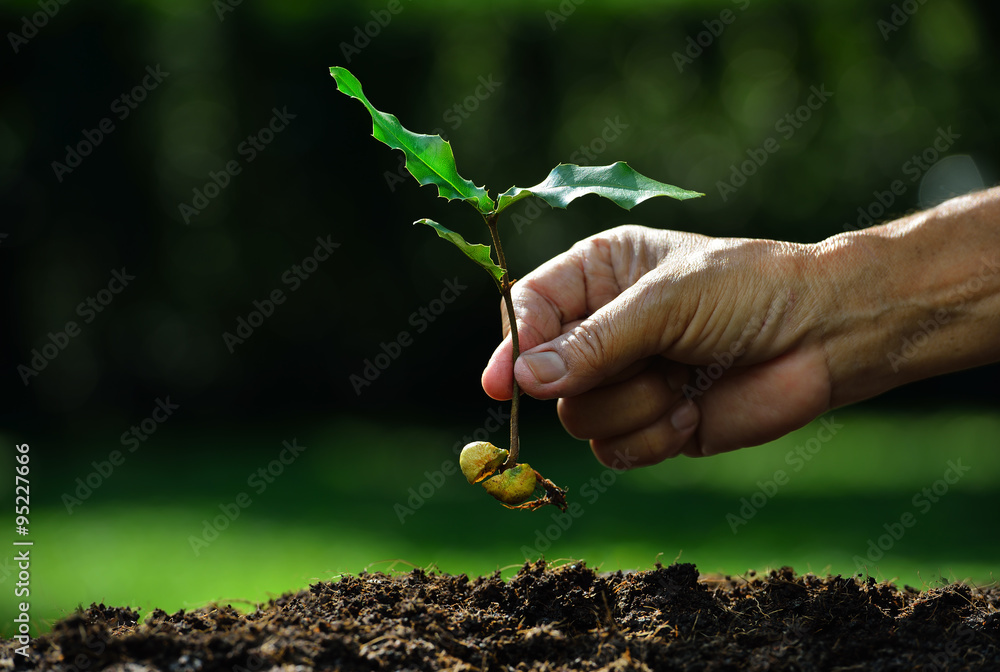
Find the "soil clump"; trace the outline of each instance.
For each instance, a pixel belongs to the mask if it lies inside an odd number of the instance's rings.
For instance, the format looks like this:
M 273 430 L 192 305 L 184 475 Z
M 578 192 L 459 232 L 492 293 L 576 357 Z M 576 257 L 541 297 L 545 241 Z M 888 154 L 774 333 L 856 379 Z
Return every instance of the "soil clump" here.
M 29 658 L 14 654 L 17 643 L 8 639 L 0 645 L 0 669 L 202 672 L 325 669 L 335 670 L 721 670 L 1000 670 L 1000 590 L 957 583 L 920 591 L 853 577 L 797 575 L 789 568 L 741 577 L 700 577 L 694 564 L 657 565 L 654 570 L 598 574 L 581 563 L 551 567 L 543 561 L 526 564 L 506 583 L 498 573 L 474 579 L 416 569 L 404 574 L 364 573 L 314 585 L 300 592 L 287 594 L 247 614 L 221 604 L 172 614 L 156 609 L 139 623 L 139 614 L 130 609 L 92 605 L 56 623 L 50 631 L 28 644 Z

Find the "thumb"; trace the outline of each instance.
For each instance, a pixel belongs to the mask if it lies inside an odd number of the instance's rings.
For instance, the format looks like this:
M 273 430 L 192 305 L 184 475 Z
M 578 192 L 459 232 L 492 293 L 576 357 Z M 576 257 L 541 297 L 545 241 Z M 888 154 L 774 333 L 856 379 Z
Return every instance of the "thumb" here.
M 514 373 L 522 389 L 531 396 L 541 399 L 575 396 L 598 386 L 606 379 L 617 374 L 635 362 L 662 351 L 665 344 L 663 326 L 666 321 L 666 307 L 659 302 L 650 300 L 650 293 L 656 290 L 641 280 L 571 329 L 554 339 L 523 352 L 514 365 Z

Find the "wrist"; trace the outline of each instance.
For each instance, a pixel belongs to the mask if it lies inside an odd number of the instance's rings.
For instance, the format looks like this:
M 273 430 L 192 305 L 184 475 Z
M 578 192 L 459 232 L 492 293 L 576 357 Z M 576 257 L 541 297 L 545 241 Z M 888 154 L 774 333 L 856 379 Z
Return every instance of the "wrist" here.
M 810 257 L 818 287 L 813 290 L 824 297 L 816 334 L 823 345 L 831 377 L 833 407 L 864 399 L 911 381 L 1000 360 L 1000 189 L 948 201 L 928 211 L 865 230 L 837 235 L 812 247 Z

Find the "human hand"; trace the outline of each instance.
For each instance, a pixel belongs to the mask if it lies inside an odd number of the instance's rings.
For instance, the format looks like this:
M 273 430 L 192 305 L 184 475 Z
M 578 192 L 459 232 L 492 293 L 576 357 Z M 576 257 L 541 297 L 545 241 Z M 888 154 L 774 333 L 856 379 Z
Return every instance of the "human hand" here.
M 810 330 L 814 318 L 810 287 L 801 272 L 806 246 L 756 240 L 711 238 L 693 234 L 626 225 L 588 238 L 518 281 L 512 291 L 522 353 L 513 370 L 523 391 L 538 399 L 560 398 L 557 408 L 562 423 L 573 436 L 590 440 L 594 454 L 605 464 L 621 463 L 620 454 L 636 466 L 652 464 L 682 453 L 691 456 L 708 455 L 769 441 L 809 422 L 830 406 L 831 387 L 823 349 Z M 482 377 L 483 389 L 493 398 L 510 399 L 512 346 L 503 308 L 505 338 L 493 355 Z
M 808 423 L 823 411 L 871 397 L 911 381 L 1000 360 L 1000 187 L 946 201 L 932 209 L 868 229 L 840 234 L 813 245 L 721 238 L 632 226 L 620 227 L 588 238 L 529 274 L 512 288 L 522 354 L 514 365 L 509 335 L 497 348 L 483 374 L 483 389 L 497 400 L 511 397 L 512 370 L 524 392 L 540 399 L 560 398 L 557 411 L 568 432 L 589 440 L 596 457 L 609 466 L 622 463 L 619 454 L 638 467 L 678 455 L 703 456 L 767 442 Z
M 830 406 L 830 384 L 822 347 L 807 338 L 811 307 L 801 302 L 808 289 L 799 272 L 802 246 L 758 240 L 715 239 L 693 234 L 625 226 L 588 238 L 518 281 L 512 291 L 522 353 L 513 370 L 522 389 L 539 400 L 559 397 L 558 412 L 564 426 L 574 436 L 590 440 L 595 456 L 607 465 L 615 462 L 617 454 L 628 455 L 633 465 L 649 465 L 681 453 L 691 456 L 708 455 L 769 441 L 809 422 Z M 483 374 L 483 389 L 495 399 L 510 399 L 512 348 L 504 310 L 504 338 Z

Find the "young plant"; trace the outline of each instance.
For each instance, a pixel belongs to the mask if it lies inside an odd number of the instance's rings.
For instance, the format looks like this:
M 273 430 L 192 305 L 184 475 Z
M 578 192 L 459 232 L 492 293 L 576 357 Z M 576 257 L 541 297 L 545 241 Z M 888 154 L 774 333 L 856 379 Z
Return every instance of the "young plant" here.
M 458 172 L 451 145 L 440 136 L 414 133 L 404 128 L 394 115 L 379 111 L 368 101 L 357 78 L 344 67 L 331 67 L 330 71 L 340 92 L 362 102 L 373 120 L 373 137 L 405 154 L 405 167 L 420 184 L 436 186 L 442 198 L 467 202 L 481 215 L 489 231 L 493 245 L 470 244 L 459 234 L 429 219 L 414 222 L 432 227 L 440 237 L 452 243 L 489 274 L 503 298 L 510 327 L 514 362 L 520 354 L 508 267 L 500 240 L 498 223 L 501 214 L 514 203 L 530 196 L 540 198 L 552 207 L 564 209 L 571 201 L 588 194 L 603 196 L 627 210 L 652 197 L 667 196 L 681 200 L 704 195 L 659 182 L 643 176 L 623 162 L 593 167 L 559 163 L 544 181 L 532 187 L 512 187 L 494 200 L 485 189 L 462 177 Z M 518 412 L 520 394 L 518 384 L 514 377 L 511 402 L 509 451 L 485 442 L 471 443 L 464 448 L 460 457 L 462 471 L 470 483 L 479 483 L 506 507 L 533 510 L 549 503 L 566 510 L 565 491 L 525 464 L 518 464 L 519 452 Z

